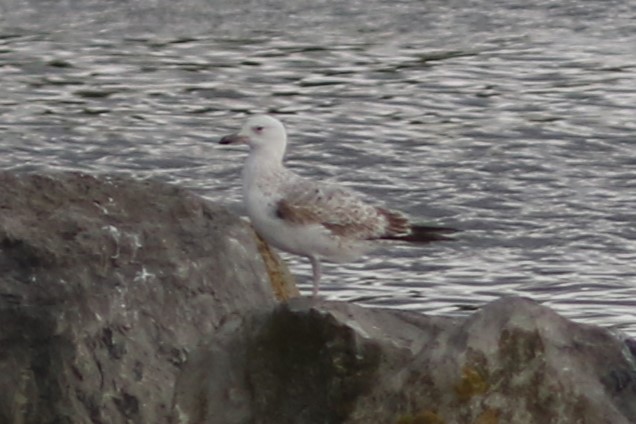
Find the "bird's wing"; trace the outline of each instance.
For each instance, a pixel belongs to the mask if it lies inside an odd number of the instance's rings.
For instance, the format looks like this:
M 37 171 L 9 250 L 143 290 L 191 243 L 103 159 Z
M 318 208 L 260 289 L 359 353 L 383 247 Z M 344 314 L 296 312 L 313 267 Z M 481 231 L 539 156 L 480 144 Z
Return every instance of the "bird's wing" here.
M 398 236 L 409 232 L 409 224 L 407 219 L 399 213 L 390 211 L 366 202 L 357 194 L 351 191 L 335 185 L 320 184 L 309 180 L 295 180 L 293 185 L 285 187 L 283 196 L 276 205 L 276 213 L 277 217 L 295 225 L 320 225 L 335 236 L 362 240 L 369 239 L 375 239 L 393 235 Z

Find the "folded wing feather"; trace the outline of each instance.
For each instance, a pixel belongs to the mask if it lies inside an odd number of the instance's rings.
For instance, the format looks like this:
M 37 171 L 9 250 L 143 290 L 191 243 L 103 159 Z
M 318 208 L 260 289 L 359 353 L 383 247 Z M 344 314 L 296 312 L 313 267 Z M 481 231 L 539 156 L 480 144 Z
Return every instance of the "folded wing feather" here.
M 314 224 L 321 225 L 334 236 L 356 239 L 360 240 L 381 238 L 387 235 L 398 235 L 407 233 L 409 228 L 408 220 L 400 214 L 366 203 L 357 194 L 342 188 L 333 186 L 309 184 L 301 185 L 296 184 L 293 189 L 286 190 L 283 198 L 277 203 L 276 214 L 279 218 L 296 225 L 309 225 Z

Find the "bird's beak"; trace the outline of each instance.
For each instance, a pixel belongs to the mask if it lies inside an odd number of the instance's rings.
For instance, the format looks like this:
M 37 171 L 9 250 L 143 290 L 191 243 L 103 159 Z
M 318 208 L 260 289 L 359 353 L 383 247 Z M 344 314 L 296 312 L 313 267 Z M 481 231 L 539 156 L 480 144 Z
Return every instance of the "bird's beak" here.
M 249 140 L 250 139 L 246 136 L 237 133 L 228 135 L 222 137 L 218 144 L 222 144 L 225 145 L 232 144 L 247 144 Z

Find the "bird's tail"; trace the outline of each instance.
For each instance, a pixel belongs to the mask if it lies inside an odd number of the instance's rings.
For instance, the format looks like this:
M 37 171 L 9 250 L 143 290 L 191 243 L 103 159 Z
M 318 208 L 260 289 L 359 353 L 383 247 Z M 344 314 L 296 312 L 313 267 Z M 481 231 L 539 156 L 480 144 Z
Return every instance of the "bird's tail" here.
M 408 233 L 403 234 L 399 234 L 382 237 L 383 239 L 419 243 L 427 243 L 439 241 L 450 241 L 454 239 L 448 236 L 459 231 L 459 230 L 453 228 L 424 225 L 411 225 Z

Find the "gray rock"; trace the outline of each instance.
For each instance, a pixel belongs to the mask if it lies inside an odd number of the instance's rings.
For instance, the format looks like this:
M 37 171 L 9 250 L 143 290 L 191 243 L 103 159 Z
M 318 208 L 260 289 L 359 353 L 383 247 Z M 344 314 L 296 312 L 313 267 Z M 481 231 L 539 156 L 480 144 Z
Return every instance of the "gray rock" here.
M 166 423 L 171 413 L 175 378 L 194 347 L 233 318 L 271 310 L 276 303 L 254 233 L 248 225 L 224 209 L 178 188 L 155 182 L 116 177 L 93 177 L 75 173 L 44 176 L 0 173 L 0 423 Z
M 307 299 L 294 299 L 260 322 L 244 323 L 242 332 L 233 331 L 215 339 L 192 355 L 179 380 L 175 406 L 179 411 L 175 423 L 394 423 L 399 424 L 434 423 L 554 423 L 620 424 L 636 422 L 636 370 L 633 357 L 627 346 L 604 329 L 572 322 L 528 299 L 510 297 L 491 303 L 467 319 L 432 317 L 391 310 L 369 309 L 337 302 L 313 302 Z
M 64 423 L 297 424 L 352 423 L 430 424 L 636 423 L 636 372 L 633 340 L 621 341 L 605 329 L 571 322 L 530 300 L 511 297 L 488 304 L 467 319 L 425 316 L 420 314 L 299 298 L 278 305 L 276 299 L 288 299 L 297 293 L 287 270 L 245 223 L 223 209 L 175 187 L 150 181 L 68 174 L 45 176 L 0 174 L 0 424 Z

